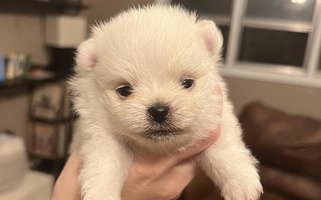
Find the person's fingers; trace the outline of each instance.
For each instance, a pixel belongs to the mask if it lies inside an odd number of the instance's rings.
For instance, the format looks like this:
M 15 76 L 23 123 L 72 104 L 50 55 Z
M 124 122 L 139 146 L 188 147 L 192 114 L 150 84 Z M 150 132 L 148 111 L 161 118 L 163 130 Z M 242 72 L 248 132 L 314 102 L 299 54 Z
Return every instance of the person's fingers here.
M 195 158 L 191 156 L 191 158 L 186 159 L 181 162 L 175 166 L 172 170 L 169 170 L 167 176 L 163 176 L 161 177 L 162 181 L 166 185 L 164 189 L 168 191 L 170 193 L 166 195 L 170 198 L 167 199 L 176 199 L 180 196 L 184 189 L 193 179 L 193 178 L 199 174 L 201 170 Z
M 182 182 L 189 183 L 201 170 L 194 156 L 190 158 L 186 159 L 179 163 L 174 169 L 174 173 L 177 172 L 177 174 L 184 174 L 183 176 L 179 176 L 182 180 Z M 176 181 L 177 183 L 177 179 L 173 181 Z M 184 173 L 181 173 L 182 172 Z
M 161 199 L 177 199 L 180 195 L 186 186 L 200 171 L 199 166 L 194 158 L 190 158 L 178 163 L 172 167 L 165 167 L 160 163 L 156 166 L 149 166 L 133 165 L 130 172 L 124 187 L 122 194 L 122 199 L 159 199 L 162 197 Z
M 53 194 L 52 200 L 81 200 L 80 186 L 78 180 L 79 173 L 82 165 L 82 162 L 80 156 L 79 151 L 74 151 L 71 155 L 67 162 L 56 183 L 55 186 Z
M 221 126 L 218 126 L 216 130 L 210 133 L 209 136 L 197 142 L 195 145 L 187 147 L 187 149 L 185 150 L 172 155 L 175 159 L 176 160 L 179 162 L 188 158 L 194 156 L 199 153 L 203 151 L 213 144 L 220 136 L 221 132 Z

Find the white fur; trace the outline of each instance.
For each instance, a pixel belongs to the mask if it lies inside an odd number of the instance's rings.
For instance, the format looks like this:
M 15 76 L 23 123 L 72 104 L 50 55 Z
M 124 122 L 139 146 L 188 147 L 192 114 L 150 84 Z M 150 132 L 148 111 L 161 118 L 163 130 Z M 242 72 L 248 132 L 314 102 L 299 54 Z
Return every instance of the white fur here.
M 80 116 L 79 134 L 74 141 L 80 146 L 84 164 L 80 176 L 82 196 L 84 200 L 120 200 L 121 190 L 131 165 L 133 151 L 152 151 L 156 153 L 170 153 L 183 150 L 186 146 L 195 144 L 199 140 L 207 136 L 210 131 L 216 130 L 220 120 L 222 125 L 222 132 L 220 138 L 209 148 L 198 157 L 200 165 L 204 170 L 221 189 L 223 197 L 227 200 L 253 200 L 259 198 L 262 188 L 256 168 L 256 161 L 244 144 L 241 137 L 241 130 L 233 112 L 233 108 L 227 97 L 226 86 L 218 72 L 222 42 L 222 37 L 214 23 L 204 20 L 197 20 L 196 14 L 190 13 L 179 7 L 158 6 L 132 9 L 119 15 L 108 22 L 100 24 L 93 28 L 93 32 L 91 38 L 80 45 L 77 56 L 76 76 L 71 80 L 71 85 L 75 98 L 75 107 Z M 178 134 L 168 138 L 158 137 L 152 139 L 144 137 L 148 129 L 157 127 L 148 119 L 147 108 L 160 101 L 171 106 L 170 121 L 176 128 L 180 130 Z M 115 89 L 124 84 L 130 84 L 133 88 L 133 94 L 125 98 L 120 98 Z M 182 88 L 181 81 L 186 78 L 191 78 L 195 79 L 195 85 L 189 89 Z M 223 102 L 222 118 L 219 117 L 221 97 L 213 92 L 218 85 L 222 88 Z

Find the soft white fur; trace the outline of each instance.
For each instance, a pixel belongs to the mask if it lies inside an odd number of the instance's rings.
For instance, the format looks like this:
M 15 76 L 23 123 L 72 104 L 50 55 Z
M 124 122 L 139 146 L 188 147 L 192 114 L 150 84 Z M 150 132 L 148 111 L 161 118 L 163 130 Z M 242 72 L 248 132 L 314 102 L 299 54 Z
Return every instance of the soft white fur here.
M 202 168 L 221 189 L 223 197 L 227 200 L 250 200 L 259 199 L 262 189 L 256 167 L 256 161 L 243 143 L 239 124 L 233 112 L 233 108 L 227 97 L 226 86 L 218 72 L 220 64 L 220 53 L 222 46 L 222 36 L 213 22 L 205 20 L 197 20 L 195 13 L 190 13 L 179 7 L 157 6 L 131 9 L 119 15 L 108 22 L 102 23 L 93 28 L 91 37 L 80 45 L 77 56 L 76 76 L 71 80 L 71 85 L 75 99 L 75 107 L 80 116 L 79 135 L 75 137 L 74 145 L 79 145 L 84 164 L 80 174 L 81 188 L 82 195 L 84 200 L 120 200 L 122 187 L 131 167 L 133 151 L 150 151 L 169 154 L 176 151 L 183 151 L 186 146 L 195 144 L 199 140 L 206 137 L 210 131 L 216 130 L 217 126 L 221 122 L 222 131 L 219 139 L 197 158 Z M 178 135 L 166 138 L 159 137 L 153 140 L 144 137 L 145 131 L 152 127 L 157 127 L 148 120 L 147 108 L 157 102 L 167 103 L 171 107 L 170 122 L 180 131 Z M 129 83 L 133 88 L 133 94 L 125 98 L 121 98 L 116 92 L 116 88 Z M 195 85 L 189 89 L 182 88 L 181 81 L 186 78 L 191 78 L 195 79 Z M 223 102 L 222 119 L 219 116 L 222 98 L 213 91 L 220 85 L 223 95 Z

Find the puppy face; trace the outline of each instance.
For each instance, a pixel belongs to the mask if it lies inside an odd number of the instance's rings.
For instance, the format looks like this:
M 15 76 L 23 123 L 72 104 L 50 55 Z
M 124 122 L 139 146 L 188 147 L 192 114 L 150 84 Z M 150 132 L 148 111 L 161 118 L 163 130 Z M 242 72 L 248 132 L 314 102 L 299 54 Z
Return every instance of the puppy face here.
M 78 109 L 83 110 L 93 109 L 84 113 L 85 117 L 92 117 L 87 113 L 98 112 L 104 113 L 97 119 L 97 123 L 108 124 L 109 129 L 119 135 L 132 141 L 139 146 L 159 152 L 180 148 L 187 143 L 204 137 L 205 132 L 213 128 L 210 118 L 215 118 L 215 112 L 218 99 L 214 94 L 214 90 L 217 85 L 218 77 L 216 68 L 222 43 L 221 35 L 213 23 L 206 21 L 196 21 L 195 15 L 189 13 L 178 7 L 174 8 L 156 6 L 139 10 L 132 10 L 108 22 L 94 28 L 93 37 L 80 46 L 77 59 L 78 75 L 74 79 L 73 89 L 82 88 L 85 79 L 95 88 L 79 89 Z M 97 106 L 86 107 L 85 102 L 93 102 Z

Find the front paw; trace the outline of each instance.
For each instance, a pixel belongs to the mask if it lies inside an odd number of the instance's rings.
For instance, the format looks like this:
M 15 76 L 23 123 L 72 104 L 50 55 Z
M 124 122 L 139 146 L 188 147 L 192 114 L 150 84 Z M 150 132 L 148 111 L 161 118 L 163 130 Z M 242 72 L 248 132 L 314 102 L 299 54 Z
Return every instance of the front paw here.
M 263 193 L 263 188 L 259 180 L 259 179 L 248 180 L 242 179 L 234 179 L 225 184 L 222 189 L 222 195 L 225 200 L 256 200 L 260 198 L 260 197 Z

